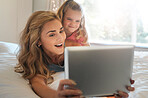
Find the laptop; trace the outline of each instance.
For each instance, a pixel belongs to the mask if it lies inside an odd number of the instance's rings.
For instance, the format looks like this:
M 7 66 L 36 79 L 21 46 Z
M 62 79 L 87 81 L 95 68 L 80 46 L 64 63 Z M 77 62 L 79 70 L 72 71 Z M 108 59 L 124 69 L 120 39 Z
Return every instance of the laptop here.
M 130 80 L 132 75 L 133 63 L 134 50 L 134 46 L 89 46 L 91 47 L 87 46 L 79 47 L 81 46 L 78 46 L 74 47 L 66 47 L 65 50 L 64 54 L 65 78 L 74 80 L 77 84 L 76 87 L 80 89 L 83 93 L 84 96 L 105 96 L 112 95 L 115 93 L 117 93 L 117 90 L 120 90 L 128 93 L 128 90 L 126 88 L 126 86 L 130 86 L 131 85 Z

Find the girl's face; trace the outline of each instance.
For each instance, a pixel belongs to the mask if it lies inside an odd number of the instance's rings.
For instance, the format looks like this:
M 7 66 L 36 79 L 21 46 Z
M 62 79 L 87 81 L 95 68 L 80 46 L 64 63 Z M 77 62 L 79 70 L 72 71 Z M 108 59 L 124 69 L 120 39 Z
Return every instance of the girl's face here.
M 70 8 L 69 7 L 65 13 L 64 17 L 63 18 L 63 25 L 67 36 L 68 35 L 72 33 L 77 30 L 80 26 L 82 16 L 81 12 L 76 10 L 73 10 Z
M 64 44 L 66 36 L 64 30 L 64 29 L 60 21 L 55 19 L 55 20 L 50 21 L 46 23 L 43 27 L 41 34 L 41 39 L 38 44 L 42 46 L 43 49 L 47 54 L 49 56 L 62 54 L 64 51 Z

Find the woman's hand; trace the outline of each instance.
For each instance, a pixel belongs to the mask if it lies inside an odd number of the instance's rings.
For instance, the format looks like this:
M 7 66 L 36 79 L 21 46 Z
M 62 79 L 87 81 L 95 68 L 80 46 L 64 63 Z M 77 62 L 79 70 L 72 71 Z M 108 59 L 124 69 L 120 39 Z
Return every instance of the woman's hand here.
M 129 96 L 128 93 L 122 91 L 118 91 L 117 90 L 118 94 L 114 94 L 115 98 L 127 98 Z M 128 86 L 127 85 L 127 90 L 130 91 L 134 91 L 136 89 L 134 87 Z M 134 80 L 130 79 L 130 83 L 133 84 L 134 84 Z
M 76 98 L 80 98 L 81 94 L 82 96 L 82 91 L 81 91 L 78 89 L 77 89 L 73 87 L 77 84 L 72 80 L 66 79 L 65 80 L 61 80 L 59 84 L 59 86 L 57 92 L 57 98 L 67 98 L 69 96 Z M 63 86 L 66 85 L 67 85 L 71 88 L 73 89 L 67 89 Z

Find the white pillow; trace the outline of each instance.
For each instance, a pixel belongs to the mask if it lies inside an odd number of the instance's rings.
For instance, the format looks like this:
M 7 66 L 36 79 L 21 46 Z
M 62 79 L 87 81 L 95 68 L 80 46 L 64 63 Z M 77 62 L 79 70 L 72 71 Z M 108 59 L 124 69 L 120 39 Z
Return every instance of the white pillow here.
M 0 41 L 0 53 L 4 53 L 15 54 L 18 52 L 19 48 L 18 44 L 14 43 L 12 43 L 4 42 Z
M 28 82 L 28 81 L 23 78 L 22 77 L 20 73 L 18 73 L 14 72 L 14 65 L 15 67 L 17 62 L 16 55 L 16 54 L 18 50 L 18 46 L 17 44 L 2 42 L 0 42 L 0 98 L 39 98 L 33 91 L 30 86 Z M 54 82 L 51 84 L 49 84 L 50 87 L 56 90 L 58 86 L 60 80 L 64 78 L 64 72 L 60 72 L 58 73 L 57 73 L 53 75 L 54 79 Z
M 9 55 L 9 56 L 5 54 L 5 57 L 4 55 L 2 59 L 2 55 L 0 55 L 0 98 L 39 98 L 33 91 L 30 86 L 28 82 L 28 81 L 21 77 L 21 74 L 19 73 L 14 72 L 14 67 L 16 64 L 16 60 L 15 56 L 11 55 Z M 49 84 L 50 87 L 56 90 L 58 88 L 59 82 L 62 79 L 64 79 L 64 72 L 59 72 L 53 75 L 54 79 L 54 82 L 51 84 Z
M 29 85 L 27 81 L 20 76 L 21 75 L 15 72 L 14 71 L 14 67 L 9 65 L 5 65 L 7 66 L 0 66 L 0 98 L 39 98 L 32 90 Z

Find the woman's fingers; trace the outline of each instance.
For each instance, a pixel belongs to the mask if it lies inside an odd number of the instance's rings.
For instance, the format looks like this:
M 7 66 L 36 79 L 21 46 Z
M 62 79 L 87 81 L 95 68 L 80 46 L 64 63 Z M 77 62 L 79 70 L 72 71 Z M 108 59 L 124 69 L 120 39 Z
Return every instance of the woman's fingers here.
M 118 94 L 114 94 L 114 97 L 109 97 L 112 98 L 121 98 L 123 97 Z
M 61 80 L 59 84 L 58 90 L 63 90 L 65 84 L 66 85 L 73 86 L 77 84 L 72 80 L 68 79 L 63 79 L 65 80 Z
M 64 90 L 63 90 L 58 93 L 60 97 L 61 96 L 68 96 L 72 97 L 81 96 L 82 94 L 82 92 L 81 91 L 77 89 L 78 90 L 66 89 Z
M 128 91 L 134 91 L 136 89 L 134 87 L 128 86 L 127 87 Z
M 123 98 L 127 98 L 129 96 L 128 93 L 121 91 L 117 91 L 119 95 L 120 96 L 125 97 Z M 120 97 L 119 97 L 119 98 L 120 98 Z
M 130 78 L 130 83 L 133 84 L 134 84 L 135 81 L 131 79 Z
M 134 87 L 128 86 L 127 85 L 127 90 L 130 91 L 134 91 L 136 89 Z M 130 83 L 133 84 L 134 84 L 135 81 L 131 79 L 130 78 Z
M 128 93 L 122 91 L 118 91 L 117 90 L 118 94 L 114 94 L 115 98 L 123 98 L 121 97 L 126 98 L 129 96 Z M 130 91 L 134 91 L 136 89 L 134 87 L 128 86 L 127 85 L 127 90 Z M 133 84 L 134 84 L 135 81 L 131 79 L 130 78 L 130 83 Z
M 63 98 L 68 98 L 66 97 L 75 98 L 80 98 L 81 94 L 82 96 L 82 91 L 76 88 L 75 87 L 76 83 L 72 80 L 68 79 L 63 79 L 65 80 L 61 80 L 59 84 L 59 86 L 57 92 L 58 97 Z

